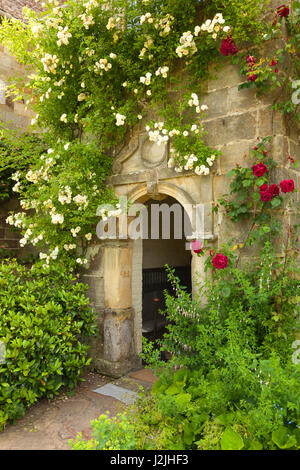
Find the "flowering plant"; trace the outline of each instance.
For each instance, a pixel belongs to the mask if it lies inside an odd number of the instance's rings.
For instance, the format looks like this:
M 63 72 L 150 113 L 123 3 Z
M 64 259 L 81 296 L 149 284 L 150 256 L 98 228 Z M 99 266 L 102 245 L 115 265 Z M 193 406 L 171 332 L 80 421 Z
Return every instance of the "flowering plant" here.
M 274 109 L 278 109 L 283 113 L 288 113 L 295 117 L 296 121 L 300 119 L 299 106 L 299 50 L 300 44 L 299 40 L 300 10 L 300 1 L 293 1 L 290 6 L 285 4 L 281 5 L 275 11 L 272 20 L 266 22 L 266 29 L 262 36 L 263 42 L 268 42 L 275 39 L 281 41 L 282 46 L 278 48 L 274 54 L 269 56 L 261 56 L 254 50 L 240 55 L 241 73 L 247 76 L 247 82 L 240 85 L 238 89 L 253 87 L 257 88 L 258 95 L 265 94 L 272 90 L 279 90 L 274 97 L 273 103 Z
M 25 9 L 25 21 L 3 19 L 0 29 L 0 41 L 25 66 L 26 74 L 14 80 L 9 89 L 16 99 L 25 98 L 27 107 L 35 112 L 32 122 L 33 130 L 47 129 L 42 136 L 48 147 L 24 169 L 16 167 L 13 176 L 13 189 L 20 197 L 23 211 L 10 215 L 7 222 L 22 230 L 21 246 L 30 242 L 40 248 L 40 258 L 46 268 L 53 259 L 62 258 L 73 264 L 87 264 L 86 251 L 88 242 L 94 233 L 93 222 L 97 206 L 104 202 L 115 203 L 112 192 L 105 184 L 105 178 L 110 174 L 112 160 L 116 150 L 129 137 L 133 127 L 144 125 L 150 139 L 158 144 L 168 144 L 172 153 L 167 164 L 177 172 L 192 171 L 204 177 L 209 174 L 220 153 L 204 144 L 204 133 L 201 121 L 208 106 L 200 101 L 201 85 L 209 75 L 208 66 L 212 60 L 222 58 L 224 53 L 237 56 L 237 44 L 245 39 L 258 43 L 264 25 L 256 23 L 264 7 L 253 0 L 247 1 L 247 15 L 241 15 L 242 0 L 226 2 L 215 0 L 204 5 L 194 0 L 184 2 L 161 0 L 150 2 L 144 0 L 107 2 L 103 0 L 68 0 L 62 5 L 56 0 L 46 0 L 40 13 Z M 177 70 L 187 77 L 183 93 L 181 82 L 176 77 Z M 149 108 L 155 112 L 155 118 L 150 122 Z M 178 97 L 175 101 L 172 97 L 176 92 Z M 115 206 L 116 215 L 120 210 Z

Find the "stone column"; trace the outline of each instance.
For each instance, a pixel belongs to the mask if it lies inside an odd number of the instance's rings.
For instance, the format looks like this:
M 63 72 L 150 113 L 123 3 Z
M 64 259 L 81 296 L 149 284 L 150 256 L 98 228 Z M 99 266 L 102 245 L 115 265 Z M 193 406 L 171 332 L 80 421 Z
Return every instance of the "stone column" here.
M 203 285 L 205 280 L 205 274 L 204 269 L 206 256 L 199 256 L 195 253 L 192 251 L 191 273 L 192 279 L 192 291 L 193 299 L 197 298 L 198 295 L 200 290 L 199 287 Z
M 205 272 L 205 263 L 209 255 L 208 256 L 207 251 L 204 256 L 199 256 L 191 250 L 192 254 L 191 268 L 192 284 L 192 291 L 193 299 L 196 299 L 200 294 L 200 287 L 204 285 L 205 281 L 211 279 L 210 271 Z M 206 236 L 206 240 L 203 239 L 199 240 L 203 246 L 205 242 L 206 248 L 213 247 L 215 240 L 216 242 L 216 238 L 214 235 Z M 206 300 L 204 296 L 200 296 L 199 301 L 201 305 L 205 305 Z
M 131 240 L 107 240 L 104 245 L 103 262 L 104 292 L 103 333 L 103 356 L 95 361 L 97 368 L 103 372 L 109 375 L 118 377 L 125 374 L 140 362 L 135 353 L 134 340 L 134 311 L 132 307 L 132 254 L 133 248 Z

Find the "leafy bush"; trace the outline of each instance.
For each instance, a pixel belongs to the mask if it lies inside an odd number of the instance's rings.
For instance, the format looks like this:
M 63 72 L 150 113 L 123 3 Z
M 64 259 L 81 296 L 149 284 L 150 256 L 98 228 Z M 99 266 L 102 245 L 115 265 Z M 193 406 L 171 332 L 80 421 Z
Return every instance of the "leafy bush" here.
M 8 199 L 14 195 L 13 188 L 16 181 L 11 178 L 16 171 L 28 170 L 29 167 L 38 160 L 42 152 L 46 150 L 46 144 L 39 138 L 33 134 L 24 133 L 20 135 L 16 131 L 9 129 L 5 129 L 0 120 L 0 201 Z
M 118 417 L 108 418 L 109 411 L 107 413 L 100 416 L 98 420 L 91 421 L 91 425 L 93 429 L 93 439 L 87 442 L 81 439 L 83 434 L 79 433 L 75 441 L 70 441 L 73 447 L 73 450 L 133 450 L 136 448 L 136 441 L 134 437 L 134 424 L 129 422 L 125 413 L 116 415 Z
M 266 359 L 276 352 L 285 363 L 291 356 L 291 346 L 297 331 L 296 316 L 300 281 L 296 274 L 297 267 L 292 259 L 283 259 L 275 254 L 272 246 L 267 242 L 257 260 L 253 259 L 241 269 L 235 266 L 236 255 L 228 250 L 227 255 L 232 257 L 228 269 L 215 272 L 213 281 L 207 281 L 204 287 L 200 288 L 200 296 L 206 296 L 205 306 L 200 304 L 199 299 L 193 299 L 180 285 L 172 270 L 168 268 L 175 295 L 166 294 L 166 315 L 168 322 L 167 331 L 161 343 L 162 349 L 172 353 L 173 357 L 168 367 L 181 366 L 191 369 L 200 368 L 205 374 L 213 367 L 222 367 L 231 353 L 234 341 L 235 348 L 247 348 L 250 353 L 262 355 Z M 143 358 L 149 363 L 149 349 Z
M 53 265 L 46 274 L 37 264 L 29 270 L 16 260 L 0 262 L 0 339 L 5 345 L 6 354 L 4 363 L 0 365 L 0 429 L 10 420 L 16 419 L 24 414 L 26 408 L 43 396 L 51 398 L 64 386 L 73 387 L 80 379 L 83 369 L 90 361 L 87 357 L 87 347 L 83 342 L 83 336 L 94 334 L 94 315 L 88 306 L 89 301 L 84 294 L 86 288 L 83 284 L 77 283 L 72 275 L 61 265 Z
M 203 450 L 261 450 L 300 449 L 300 432 L 299 428 L 300 410 L 299 390 L 300 380 L 300 365 L 292 364 L 284 368 L 280 364 L 279 358 L 273 357 L 269 360 L 255 361 L 251 365 L 228 362 L 228 370 L 215 369 L 205 377 L 200 371 L 180 369 L 173 373 L 168 373 L 155 383 L 150 396 L 143 396 L 126 412 L 112 419 L 102 414 L 99 419 L 92 422 L 93 431 L 93 439 L 85 442 L 79 434 L 75 441 L 71 442 L 73 450 L 121 450 L 143 449 L 184 450 L 198 449 Z M 237 362 L 244 355 L 241 350 Z

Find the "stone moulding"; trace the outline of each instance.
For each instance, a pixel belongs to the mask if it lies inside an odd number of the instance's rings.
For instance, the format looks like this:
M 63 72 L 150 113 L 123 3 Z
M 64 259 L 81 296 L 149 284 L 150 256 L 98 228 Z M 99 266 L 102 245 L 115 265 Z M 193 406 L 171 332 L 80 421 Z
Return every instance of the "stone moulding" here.
M 125 162 L 137 152 L 138 157 L 146 168 L 151 168 L 156 167 L 162 164 L 166 159 L 168 155 L 168 144 L 163 145 L 159 146 L 155 143 L 150 141 L 147 132 L 142 132 L 132 137 L 127 145 L 120 150 L 115 157 L 112 167 L 112 171 L 113 175 L 119 175 L 122 171 L 124 162 Z
M 112 172 L 114 175 L 119 174 L 121 173 L 123 165 L 123 163 L 131 157 L 138 148 L 139 146 L 139 136 L 137 135 L 132 138 L 131 138 L 129 142 L 126 146 L 122 148 L 120 152 L 115 156 L 114 161 L 112 167 Z

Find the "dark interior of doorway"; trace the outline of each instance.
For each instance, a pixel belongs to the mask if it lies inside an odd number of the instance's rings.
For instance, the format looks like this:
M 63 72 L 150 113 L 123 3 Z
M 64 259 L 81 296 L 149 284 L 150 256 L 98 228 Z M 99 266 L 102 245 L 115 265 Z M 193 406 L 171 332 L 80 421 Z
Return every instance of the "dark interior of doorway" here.
M 170 295 L 174 295 L 174 291 L 169 281 L 166 269 L 164 268 L 157 268 L 143 269 L 143 296 L 142 303 L 143 319 L 142 334 L 148 339 L 155 342 L 163 337 L 163 336 L 166 331 L 167 322 L 166 317 L 158 312 L 166 310 L 165 297 L 164 291 L 167 291 Z M 191 265 L 185 266 L 175 267 L 175 276 L 180 279 L 180 284 L 185 287 L 190 294 L 192 290 L 191 271 Z M 168 353 L 165 353 L 161 359 L 168 360 Z

